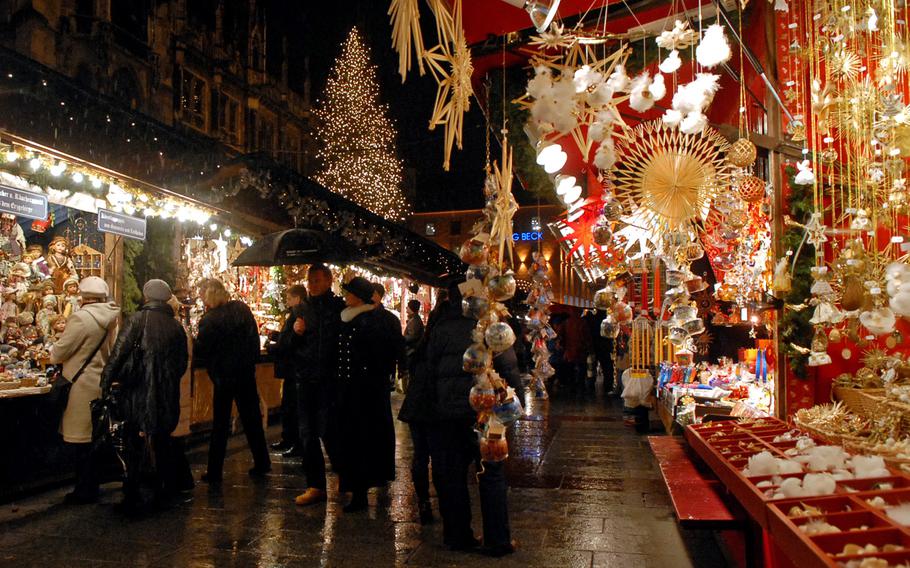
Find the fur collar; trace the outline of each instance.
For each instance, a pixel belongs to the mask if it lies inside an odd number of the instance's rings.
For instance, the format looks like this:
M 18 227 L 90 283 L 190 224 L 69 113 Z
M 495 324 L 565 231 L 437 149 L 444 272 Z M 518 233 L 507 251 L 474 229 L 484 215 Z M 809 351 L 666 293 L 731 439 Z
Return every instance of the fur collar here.
M 372 304 L 365 304 L 355 307 L 348 307 L 344 309 L 341 313 L 341 318 L 344 323 L 347 323 L 351 321 L 361 314 L 373 310 L 375 306 Z

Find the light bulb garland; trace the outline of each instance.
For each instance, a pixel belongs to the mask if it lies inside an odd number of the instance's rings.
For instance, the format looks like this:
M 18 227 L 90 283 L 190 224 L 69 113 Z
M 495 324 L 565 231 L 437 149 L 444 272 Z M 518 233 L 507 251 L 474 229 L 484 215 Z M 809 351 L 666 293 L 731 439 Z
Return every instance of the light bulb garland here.
M 182 222 L 191 222 L 202 225 L 208 222 L 214 212 L 189 201 L 182 200 L 176 197 L 155 195 L 131 184 L 126 180 L 100 174 L 95 170 L 80 164 L 57 158 L 45 152 L 12 143 L 4 153 L 5 160 L 0 161 L 0 181 L 13 188 L 46 194 L 52 202 L 93 210 L 104 208 L 130 215 L 140 214 L 147 217 L 175 218 Z

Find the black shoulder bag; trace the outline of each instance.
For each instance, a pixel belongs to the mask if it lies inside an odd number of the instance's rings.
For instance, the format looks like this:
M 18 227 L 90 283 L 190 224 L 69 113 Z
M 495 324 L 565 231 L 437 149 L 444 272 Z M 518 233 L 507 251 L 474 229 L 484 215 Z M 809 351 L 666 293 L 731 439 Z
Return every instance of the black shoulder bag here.
M 101 341 L 97 345 L 72 379 L 66 379 L 60 372 L 56 375 L 51 384 L 51 390 L 47 396 L 46 402 L 55 414 L 53 415 L 62 418 L 67 406 L 70 393 L 72 387 L 82 375 L 87 367 L 107 340 L 109 329 L 99 325 L 104 331 Z

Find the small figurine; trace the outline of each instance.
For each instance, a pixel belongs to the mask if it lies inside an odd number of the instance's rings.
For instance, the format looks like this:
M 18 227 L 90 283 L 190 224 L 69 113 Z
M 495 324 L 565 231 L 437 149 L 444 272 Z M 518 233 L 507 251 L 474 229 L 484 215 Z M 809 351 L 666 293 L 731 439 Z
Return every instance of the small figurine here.
M 15 216 L 8 213 L 2 213 L 0 216 L 0 251 L 4 252 L 9 260 L 16 262 L 20 260 L 26 247 L 25 235 L 22 229 L 18 224 Z
M 36 302 L 36 310 L 41 309 L 46 298 L 50 296 L 57 302 L 57 311 L 59 312 L 61 308 L 61 297 L 57 296 L 54 284 L 51 280 L 45 280 L 38 289 L 40 291 L 40 295 Z
M 14 347 L 20 350 L 23 348 L 21 331 L 19 323 L 17 319 L 11 317 L 6 323 L 3 341 L 4 344 Z
M 69 244 L 66 238 L 61 236 L 57 236 L 52 239 L 48 249 L 47 262 L 51 276 L 55 284 L 56 290 L 62 291 L 64 283 L 68 278 L 76 278 L 78 281 L 78 274 L 74 264 L 69 255 Z
M 9 280 L 9 285 L 15 290 L 16 300 L 20 304 L 25 301 L 29 286 L 28 281 L 31 275 L 31 268 L 27 263 L 21 262 L 16 262 L 10 271 Z
M 51 334 L 50 339 L 45 342 L 48 343 L 56 343 L 60 338 L 65 330 L 66 326 L 67 318 L 62 315 L 58 315 L 52 322 Z
M 79 309 L 80 305 L 79 286 L 78 280 L 74 278 L 69 278 L 64 283 L 62 293 L 63 315 L 67 318 L 75 311 Z
M 57 297 L 53 295 L 47 295 L 43 297 L 41 309 L 36 313 L 36 323 L 42 337 L 47 337 L 50 335 L 52 322 L 58 314 L 58 306 Z
M 44 248 L 39 244 L 31 244 L 26 247 L 26 251 L 23 257 L 23 261 L 29 263 L 31 270 L 31 279 L 35 282 L 39 282 L 50 278 L 50 270 L 44 256 Z
M 2 304 L 0 304 L 0 321 L 5 322 L 10 318 L 17 318 L 19 310 L 16 301 L 16 289 L 11 287 L 3 287 L 0 291 L 2 295 Z

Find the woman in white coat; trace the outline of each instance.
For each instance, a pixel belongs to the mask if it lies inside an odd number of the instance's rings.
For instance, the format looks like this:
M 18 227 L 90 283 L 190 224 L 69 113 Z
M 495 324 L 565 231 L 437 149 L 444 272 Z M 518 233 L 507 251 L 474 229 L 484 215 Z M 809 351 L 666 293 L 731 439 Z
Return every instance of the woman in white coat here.
M 62 364 L 63 376 L 70 380 L 77 379 L 71 389 L 67 405 L 62 418 L 60 433 L 73 452 L 77 479 L 74 490 L 64 498 L 67 503 L 89 503 L 97 501 L 99 492 L 99 474 L 96 459 L 92 452 L 92 435 L 91 402 L 101 396 L 101 374 L 109 356 L 116 333 L 117 323 L 120 310 L 114 303 L 109 301 L 109 287 L 103 279 L 93 276 L 83 278 L 79 285 L 82 306 L 68 318 L 65 331 L 49 350 L 51 364 Z

